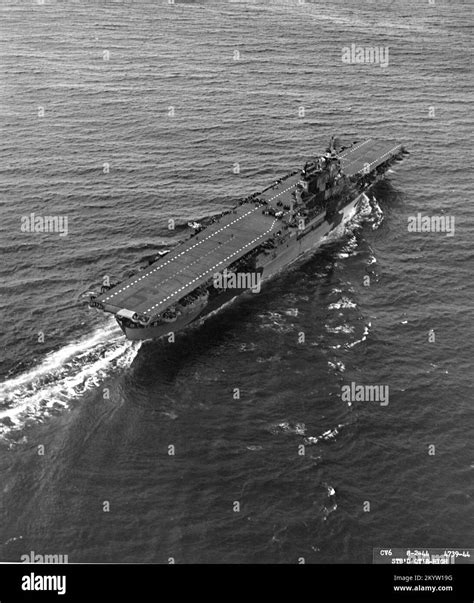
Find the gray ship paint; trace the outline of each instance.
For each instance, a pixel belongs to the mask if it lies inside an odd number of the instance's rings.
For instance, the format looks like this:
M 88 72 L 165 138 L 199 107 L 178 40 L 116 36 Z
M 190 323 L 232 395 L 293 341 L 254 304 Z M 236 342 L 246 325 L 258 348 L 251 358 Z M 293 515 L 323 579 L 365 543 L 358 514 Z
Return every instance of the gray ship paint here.
M 211 289 L 218 290 L 218 296 L 234 289 L 237 295 L 246 290 L 259 293 L 262 282 L 290 265 L 306 253 L 325 243 L 330 232 L 344 226 L 357 209 L 357 202 L 384 174 L 391 162 L 402 157 L 404 150 L 401 145 L 368 139 L 351 145 L 338 154 L 332 140 L 326 153 L 307 162 L 302 170 L 288 174 L 263 191 L 243 200 L 231 210 L 226 212 L 158 260 L 143 272 L 126 280 L 99 296 L 91 299 L 92 306 L 114 314 L 119 325 L 129 340 L 141 340 L 161 337 L 171 332 L 177 332 L 195 320 L 200 319 L 229 301 L 228 297 L 222 297 L 220 303 L 211 302 Z M 241 271 L 242 262 L 250 268 Z

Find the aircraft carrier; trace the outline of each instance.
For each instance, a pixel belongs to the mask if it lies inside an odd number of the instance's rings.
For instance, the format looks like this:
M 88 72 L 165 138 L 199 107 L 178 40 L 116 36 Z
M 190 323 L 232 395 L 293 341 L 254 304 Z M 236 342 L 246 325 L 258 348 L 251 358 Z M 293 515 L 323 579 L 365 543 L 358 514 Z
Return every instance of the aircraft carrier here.
M 330 233 L 353 217 L 366 193 L 385 173 L 393 162 L 401 159 L 406 152 L 401 144 L 373 140 L 355 141 L 346 146 L 333 137 L 325 153 L 310 159 L 305 166 L 286 175 L 264 190 L 239 201 L 233 209 L 198 223 L 188 223 L 192 233 L 189 238 L 128 279 L 111 285 L 103 285 L 100 292 L 90 296 L 89 305 L 114 315 L 128 339 L 137 340 L 171 336 L 191 323 L 200 320 L 245 291 L 258 291 L 261 283 L 325 242 Z

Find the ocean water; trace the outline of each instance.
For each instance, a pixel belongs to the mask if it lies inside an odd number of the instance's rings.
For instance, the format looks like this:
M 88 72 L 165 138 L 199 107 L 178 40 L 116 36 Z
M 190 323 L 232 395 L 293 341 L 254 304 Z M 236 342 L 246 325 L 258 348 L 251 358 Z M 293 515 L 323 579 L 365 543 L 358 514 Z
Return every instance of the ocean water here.
M 28 552 L 67 554 L 70 562 L 192 562 L 371 563 L 373 547 L 473 547 L 473 323 L 474 211 L 472 203 L 472 73 L 468 49 L 470 6 L 468 0 L 327 2 L 202 0 L 196 2 L 76 0 L 0 1 L 1 126 L 0 161 L 2 353 L 0 357 L 0 559 L 15 561 Z M 127 342 L 113 320 L 80 304 L 80 295 L 108 275 L 119 279 L 186 236 L 186 222 L 222 211 L 322 151 L 333 133 L 398 140 L 411 152 L 375 189 L 364 210 L 344 232 L 308 259 L 202 324 L 179 335 L 176 342 Z M 389 47 L 389 66 L 342 63 L 341 48 L 352 45 Z M 342 386 L 352 383 L 389 386 L 389 405 L 343 400 Z M 68 217 L 68 234 L 21 232 L 21 219 L 32 214 Z M 419 214 L 455 217 L 455 233 L 407 232 L 408 217 Z M 175 232 L 166 228 L 170 217 L 177 223 Z

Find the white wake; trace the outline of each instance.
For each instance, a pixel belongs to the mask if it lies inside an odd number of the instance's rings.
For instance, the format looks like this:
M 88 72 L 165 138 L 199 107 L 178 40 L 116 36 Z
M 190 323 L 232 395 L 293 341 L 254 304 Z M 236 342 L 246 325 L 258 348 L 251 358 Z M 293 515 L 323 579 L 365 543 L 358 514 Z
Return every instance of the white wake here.
M 19 430 L 27 423 L 33 421 L 41 422 L 54 412 L 66 407 L 76 398 L 93 387 L 97 387 L 112 370 L 130 366 L 140 347 L 141 342 L 131 342 L 126 339 L 114 321 L 84 337 L 69 343 L 60 349 L 48 354 L 40 364 L 31 369 L 0 384 L 0 436 Z

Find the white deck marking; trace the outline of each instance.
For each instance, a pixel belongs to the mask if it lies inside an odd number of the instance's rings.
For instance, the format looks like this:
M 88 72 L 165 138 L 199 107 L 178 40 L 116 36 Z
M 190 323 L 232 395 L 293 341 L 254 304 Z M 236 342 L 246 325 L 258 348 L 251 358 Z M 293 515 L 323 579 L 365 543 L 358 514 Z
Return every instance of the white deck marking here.
M 286 189 L 277 194 L 272 197 L 271 197 L 266 201 L 271 201 L 274 199 L 275 199 L 284 193 L 290 190 L 291 189 L 296 187 L 296 184 L 295 184 L 293 185 L 292 185 Z
M 208 240 L 220 232 L 221 232 L 258 209 L 260 209 L 260 205 L 256 207 L 222 227 L 206 237 L 200 240 L 190 247 L 166 261 L 160 264 L 152 270 L 137 278 L 129 284 L 118 289 L 101 300 L 104 302 L 111 299 L 135 284 L 154 273 L 194 248 Z
M 184 289 L 188 287 L 196 281 L 216 269 L 220 265 L 227 262 L 229 259 L 238 254 L 246 248 L 255 243 L 259 239 L 267 235 L 273 229 L 275 224 L 279 220 L 274 219 L 269 229 L 260 235 L 255 238 L 251 241 L 216 264 L 196 277 L 188 283 L 179 288 L 156 304 L 145 310 L 145 314 L 146 313 L 150 312 L 170 299 L 174 297 Z
M 107 302 L 123 292 L 129 289 L 189 252 L 248 216 L 261 208 L 261 204 L 256 206 L 213 232 L 204 236 L 189 247 L 178 253 L 172 255 L 165 261 L 143 274 L 130 281 L 103 298 L 103 302 Z M 156 304 L 144 311 L 148 313 L 166 302 L 197 281 L 240 253 L 273 230 L 275 223 L 279 220 L 275 219 L 269 229 L 216 264 L 211 268 L 206 270 Z M 351 159 L 355 151 L 372 142 L 372 139 L 367 139 L 348 149 L 339 156 L 346 165 L 342 167 L 344 172 L 350 172 L 349 166 L 362 162 L 362 158 Z M 173 279 L 210 254 L 214 253 L 215 249 L 211 249 L 203 255 L 183 267 L 177 272 L 160 282 L 160 286 Z M 397 145 L 369 163 L 365 162 L 363 167 L 350 175 L 358 174 L 377 163 L 401 146 Z M 297 182 L 266 199 L 267 203 L 296 188 Z M 273 185 L 269 190 L 277 188 L 282 182 Z M 268 194 L 268 190 L 260 194 L 264 199 L 264 194 Z M 223 241 L 224 245 L 229 241 Z

